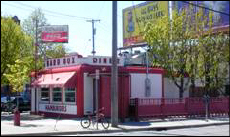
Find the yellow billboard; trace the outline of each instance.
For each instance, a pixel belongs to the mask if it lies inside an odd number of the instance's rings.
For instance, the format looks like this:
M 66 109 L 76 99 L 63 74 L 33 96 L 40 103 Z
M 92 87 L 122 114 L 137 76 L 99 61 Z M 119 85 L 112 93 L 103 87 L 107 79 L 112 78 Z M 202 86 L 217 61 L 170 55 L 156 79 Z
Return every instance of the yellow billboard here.
M 130 45 L 144 42 L 142 33 L 143 35 L 144 28 L 147 22 L 154 22 L 159 19 L 163 16 L 168 16 L 168 1 L 154 1 L 152 2 L 146 2 L 124 9 L 123 10 L 123 46 L 130 46 Z

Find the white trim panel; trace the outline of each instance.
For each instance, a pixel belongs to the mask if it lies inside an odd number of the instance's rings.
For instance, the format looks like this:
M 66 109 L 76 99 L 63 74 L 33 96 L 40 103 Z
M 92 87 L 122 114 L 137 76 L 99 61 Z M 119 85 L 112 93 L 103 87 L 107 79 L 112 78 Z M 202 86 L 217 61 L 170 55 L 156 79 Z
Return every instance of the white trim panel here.
M 162 75 L 160 74 L 148 74 L 148 78 L 150 79 L 151 85 L 151 92 L 149 97 L 145 97 L 145 84 L 146 74 L 132 73 L 131 74 L 131 98 L 162 98 Z
M 77 113 L 77 106 L 75 105 L 71 105 L 55 104 L 46 104 L 40 103 L 39 106 L 39 111 L 45 112 L 60 113 L 65 114 L 69 114 L 76 115 Z

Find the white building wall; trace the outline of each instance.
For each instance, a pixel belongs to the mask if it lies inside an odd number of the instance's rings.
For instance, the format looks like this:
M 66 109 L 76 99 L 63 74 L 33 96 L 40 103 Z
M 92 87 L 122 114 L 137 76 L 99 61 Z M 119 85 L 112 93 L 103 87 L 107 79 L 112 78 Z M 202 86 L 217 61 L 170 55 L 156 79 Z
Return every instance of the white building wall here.
M 89 111 L 93 112 L 93 79 L 92 77 L 88 77 L 88 75 L 87 77 L 88 73 L 84 73 L 84 113 L 85 115 L 87 111 Z
M 37 88 L 36 96 L 35 93 L 35 88 L 32 88 L 31 91 L 31 112 L 38 112 L 39 104 L 40 96 L 39 89 L 41 88 Z M 38 107 L 35 107 L 36 106 Z M 35 109 L 36 108 L 38 109 Z
M 145 84 L 146 74 L 132 73 L 131 74 L 131 98 L 161 98 L 162 96 L 162 75 L 160 74 L 149 74 L 148 77 L 150 79 L 151 83 L 151 90 L 150 97 L 145 97 Z
M 164 78 L 164 88 L 165 98 L 179 98 L 179 88 L 175 85 L 173 81 L 167 78 Z M 184 99 L 186 97 L 189 97 L 189 84 L 188 86 L 184 92 L 183 95 Z M 187 82 L 188 78 L 185 78 L 185 83 Z

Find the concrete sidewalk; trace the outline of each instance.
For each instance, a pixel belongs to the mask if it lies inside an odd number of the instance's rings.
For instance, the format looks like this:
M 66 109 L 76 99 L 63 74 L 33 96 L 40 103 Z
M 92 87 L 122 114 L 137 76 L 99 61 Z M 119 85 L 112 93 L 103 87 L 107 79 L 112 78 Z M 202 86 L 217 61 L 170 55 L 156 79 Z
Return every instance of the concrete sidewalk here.
M 217 119 L 209 119 L 208 122 L 203 119 L 195 119 L 173 120 L 169 120 L 171 119 L 165 120 L 146 121 L 134 122 L 130 122 L 120 123 L 118 127 L 119 128 L 115 128 L 109 127 L 109 129 L 108 130 L 104 130 L 102 126 L 99 124 L 99 130 L 95 130 L 97 129 L 91 125 L 91 127 L 87 129 L 83 129 L 80 124 L 80 119 L 61 119 L 57 121 L 56 119 L 48 118 L 43 119 L 45 118 L 38 119 L 40 118 L 26 120 L 26 119 L 21 120 L 21 126 L 14 126 L 13 120 L 11 119 L 2 119 L 1 117 L 1 135 L 31 135 L 29 136 L 36 135 L 42 136 L 45 135 L 63 135 L 80 134 L 101 133 L 124 132 L 138 131 L 151 130 L 159 130 L 174 129 L 183 128 L 198 127 L 216 125 L 221 125 L 228 124 L 229 126 L 229 118 Z

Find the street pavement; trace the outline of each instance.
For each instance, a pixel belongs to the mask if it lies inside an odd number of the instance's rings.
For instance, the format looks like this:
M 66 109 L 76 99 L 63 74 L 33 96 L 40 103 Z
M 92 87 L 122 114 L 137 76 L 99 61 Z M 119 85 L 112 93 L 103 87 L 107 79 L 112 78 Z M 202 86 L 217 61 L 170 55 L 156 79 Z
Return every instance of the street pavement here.
M 154 131 L 148 131 L 126 132 L 108 133 L 90 134 L 90 136 L 229 136 L 229 125 L 219 125 L 217 126 L 200 127 L 194 128 L 176 129 L 172 130 Z M 68 135 L 71 136 L 85 136 L 89 134 L 75 134 L 73 135 Z
M 153 131 L 168 130 L 186 128 L 202 127 L 211 126 L 229 125 L 229 117 L 223 118 L 213 118 L 206 121 L 203 119 L 179 119 L 151 120 L 136 122 L 131 122 L 119 123 L 118 128 L 109 127 L 109 130 L 104 130 L 100 124 L 99 126 L 99 130 L 92 126 L 88 129 L 83 129 L 80 124 L 80 119 L 62 119 L 62 118 L 58 120 L 54 118 L 43 118 L 42 116 L 30 115 L 27 113 L 21 113 L 21 126 L 14 126 L 13 115 L 3 114 L 1 116 L 1 135 L 42 135 L 40 136 L 47 135 L 63 135 L 86 134 L 110 133 L 124 132 L 143 131 L 149 130 Z

